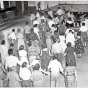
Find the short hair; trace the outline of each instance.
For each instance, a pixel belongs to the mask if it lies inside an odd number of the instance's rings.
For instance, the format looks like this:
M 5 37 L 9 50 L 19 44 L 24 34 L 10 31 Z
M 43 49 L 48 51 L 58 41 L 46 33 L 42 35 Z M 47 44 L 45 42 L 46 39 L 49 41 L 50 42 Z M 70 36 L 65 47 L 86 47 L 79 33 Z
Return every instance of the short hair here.
M 70 47 L 71 46 L 71 42 L 68 42 L 67 45 L 67 47 Z
M 82 26 L 85 26 L 85 23 L 82 23 Z
M 15 32 L 15 29 L 12 29 L 12 32 Z
M 9 56 L 11 54 L 13 54 L 13 49 L 9 49 L 8 52 Z
M 40 66 L 41 65 L 37 64 L 33 67 L 33 70 L 39 70 Z
M 9 45 L 12 47 L 15 45 L 12 43 Z
M 34 28 L 31 28 L 30 32 L 34 32 Z
M 58 59 L 58 54 L 54 54 L 53 59 L 54 61 L 54 59 Z
M 37 24 L 35 24 L 34 27 L 37 27 Z
M 5 44 L 5 40 L 2 40 L 1 43 L 3 46 Z
M 57 8 L 60 9 L 60 7 Z
M 27 62 L 23 62 L 22 64 L 22 68 L 27 67 Z
M 27 20 L 26 24 L 27 26 L 29 22 Z
M 24 49 L 24 45 L 21 45 L 19 48 L 19 50 L 23 50 Z

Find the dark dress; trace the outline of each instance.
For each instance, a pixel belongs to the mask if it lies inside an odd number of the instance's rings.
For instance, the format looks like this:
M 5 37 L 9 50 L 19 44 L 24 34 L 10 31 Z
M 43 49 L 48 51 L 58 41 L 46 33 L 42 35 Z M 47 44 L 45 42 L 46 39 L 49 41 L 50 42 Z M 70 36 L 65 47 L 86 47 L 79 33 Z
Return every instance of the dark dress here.
M 48 53 L 48 51 L 42 51 L 41 62 L 41 67 L 42 69 L 46 69 L 47 71 L 49 63 L 51 59 L 51 58 Z
M 70 65 L 68 64 L 71 63 L 71 66 L 76 66 L 75 55 L 74 56 L 75 49 L 72 47 L 67 47 L 65 51 L 66 55 L 66 66 Z
M 80 54 L 84 53 L 84 48 L 81 38 L 77 39 L 77 40 L 75 44 L 75 50 L 76 54 Z

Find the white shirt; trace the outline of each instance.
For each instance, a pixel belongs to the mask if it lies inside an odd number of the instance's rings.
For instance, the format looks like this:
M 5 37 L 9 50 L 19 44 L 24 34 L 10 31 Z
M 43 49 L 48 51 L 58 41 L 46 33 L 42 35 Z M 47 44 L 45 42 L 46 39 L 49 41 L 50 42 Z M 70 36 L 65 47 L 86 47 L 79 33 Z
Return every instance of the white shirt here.
M 62 48 L 61 44 L 56 42 L 56 44 L 55 42 L 52 46 L 52 54 L 57 53 L 62 53 L 63 52 L 63 48 Z
M 16 41 L 16 36 L 14 32 L 10 33 L 11 34 L 7 37 L 10 39 L 15 39 Z
M 35 32 L 40 40 L 39 33 L 38 34 L 39 30 L 37 27 L 36 27 L 34 27 L 34 34 Z
M 27 51 L 23 50 L 21 50 L 17 53 L 19 53 L 19 56 L 24 57 L 28 56 L 27 55 Z
M 56 14 L 61 15 L 63 14 L 63 12 L 60 8 L 56 13 Z
M 24 80 L 29 80 L 31 76 L 31 73 L 29 69 L 25 67 L 25 68 L 20 67 L 20 71 L 19 74 L 20 78 L 22 78 Z
M 56 60 L 51 60 L 49 64 L 48 69 L 51 68 L 51 72 L 61 72 L 59 71 L 63 72 L 63 69 L 60 62 Z
M 75 44 L 75 39 L 74 34 L 70 33 L 68 33 L 66 37 L 66 44 L 69 42 L 71 42 L 72 46 L 76 45 Z
M 73 30 L 72 31 L 74 34 L 74 30 L 70 28 L 69 28 L 67 29 L 66 30 L 65 34 L 66 36 L 69 32 L 69 30 Z
M 85 26 L 81 26 L 80 31 L 83 32 L 87 32 L 87 27 Z
M 50 29 L 51 27 L 53 26 L 51 25 L 56 23 L 52 20 L 51 19 L 48 23 Z
M 32 66 L 35 66 L 36 64 L 40 64 L 39 60 L 33 60 L 31 64 L 30 64 L 28 68 Z
M 9 67 L 17 66 L 18 63 L 20 66 L 20 62 L 16 56 L 9 56 L 6 58 L 6 63 L 4 64 L 6 64 L 5 66 L 6 70 L 8 66 Z
M 36 20 L 34 20 L 33 23 L 33 25 L 38 24 L 40 23 Z
M 54 16 L 52 14 L 54 13 L 51 11 L 49 11 L 48 14 L 52 17 Z

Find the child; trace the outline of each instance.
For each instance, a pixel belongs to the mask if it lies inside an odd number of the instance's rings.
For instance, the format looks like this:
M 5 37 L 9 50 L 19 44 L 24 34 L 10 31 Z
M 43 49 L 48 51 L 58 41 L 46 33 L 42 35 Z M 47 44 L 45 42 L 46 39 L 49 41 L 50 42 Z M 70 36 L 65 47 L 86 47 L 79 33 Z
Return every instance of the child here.
M 13 45 L 16 40 L 16 38 L 15 29 L 12 29 L 12 31 L 8 37 L 11 41 L 12 44 L 13 42 Z

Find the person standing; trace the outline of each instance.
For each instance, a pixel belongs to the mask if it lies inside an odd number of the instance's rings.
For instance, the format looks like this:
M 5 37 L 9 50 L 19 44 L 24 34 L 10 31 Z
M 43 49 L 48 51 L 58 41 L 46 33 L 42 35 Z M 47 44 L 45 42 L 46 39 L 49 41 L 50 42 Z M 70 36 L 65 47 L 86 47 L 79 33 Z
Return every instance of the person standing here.
M 51 87 L 59 87 L 59 83 L 60 85 L 59 81 L 59 77 L 60 71 L 63 75 L 63 69 L 60 62 L 56 59 L 58 59 L 58 54 L 56 54 L 53 56 L 53 60 L 50 61 L 48 68 L 51 73 Z M 55 86 L 55 84 L 56 84 L 56 85 Z
M 69 43 L 68 41 L 67 48 L 66 47 L 64 55 L 66 58 L 66 66 L 68 66 L 69 62 L 73 63 L 70 65 L 75 66 L 76 66 L 76 62 L 75 57 L 76 57 L 75 50 L 71 45 L 70 41 Z
M 12 31 L 9 35 L 8 38 L 12 41 L 10 42 L 14 44 L 16 40 L 15 28 L 14 30 L 13 28 Z

